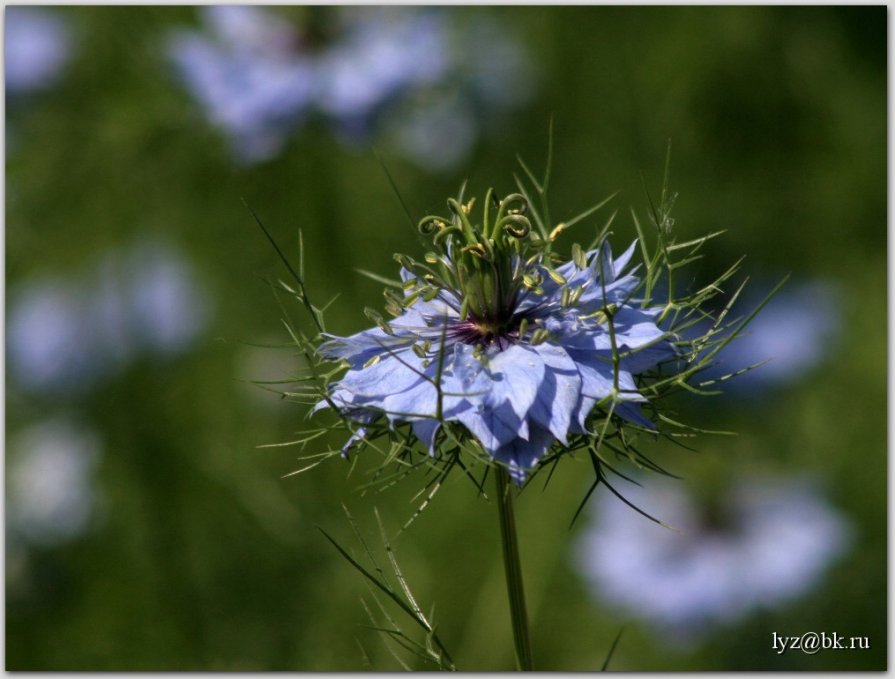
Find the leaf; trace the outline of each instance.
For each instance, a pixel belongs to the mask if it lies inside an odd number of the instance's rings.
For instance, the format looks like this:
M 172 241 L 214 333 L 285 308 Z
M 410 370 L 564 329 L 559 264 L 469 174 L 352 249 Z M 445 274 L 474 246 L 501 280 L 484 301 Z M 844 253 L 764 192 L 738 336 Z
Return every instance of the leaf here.
M 377 575 L 366 568 L 321 527 L 316 526 L 322 534 L 353 567 L 362 574 L 367 581 L 394 603 L 418 626 L 422 628 L 434 646 L 428 655 L 428 659 L 444 669 L 456 669 L 450 656 L 437 634 L 434 627 L 418 605 L 401 570 L 387 537 L 378 511 L 374 510 L 390 564 L 398 581 L 402 595 L 391 587 L 363 539 L 348 509 L 342 505 L 355 534 L 372 563 Z M 412 642 L 396 625 L 394 630 L 381 630 L 406 648 L 408 647 L 399 641 L 399 638 L 419 646 L 416 642 Z

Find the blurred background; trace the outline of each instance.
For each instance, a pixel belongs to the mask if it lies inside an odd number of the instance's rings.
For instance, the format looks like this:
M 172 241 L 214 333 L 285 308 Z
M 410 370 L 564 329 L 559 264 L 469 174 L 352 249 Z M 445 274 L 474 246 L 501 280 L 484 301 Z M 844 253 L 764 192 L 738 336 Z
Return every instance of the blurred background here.
M 620 481 L 616 486 L 679 530 L 659 529 L 599 488 L 579 521 L 568 527 L 592 474 L 586 458 L 565 460 L 545 489 L 539 478 L 516 504 L 537 667 L 546 670 L 598 670 L 622 627 L 611 670 L 885 669 L 886 665 L 886 8 L 733 7 L 259 8 L 233 7 L 7 7 L 5 14 L 6 172 L 6 668 L 10 670 L 342 670 L 399 668 L 363 612 L 366 584 L 317 531 L 318 525 L 358 553 L 341 504 L 356 517 L 365 538 L 377 544 L 376 506 L 391 536 L 413 514 L 422 477 L 381 493 L 359 491 L 374 464 L 330 462 L 304 475 L 282 478 L 300 466 L 297 448 L 260 446 L 290 441 L 309 426 L 304 410 L 252 382 L 285 379 L 300 369 L 269 283 L 287 275 L 241 201 L 246 200 L 294 260 L 303 229 L 309 287 L 320 302 L 339 295 L 327 313 L 328 330 L 344 335 L 367 327 L 363 306 L 382 307 L 381 287 L 354 269 L 395 276 L 392 252 L 422 253 L 381 165 L 387 167 L 413 216 L 440 211 L 466 178 L 473 193 L 510 191 L 518 152 L 536 169 L 544 166 L 549 119 L 555 120 L 554 218 L 572 216 L 618 189 L 615 249 L 634 239 L 629 207 L 645 218 L 646 188 L 658 192 L 669 138 L 679 239 L 726 229 L 688 274 L 696 286 L 709 282 L 742 254 L 754 302 L 789 272 L 791 280 L 753 327 L 723 355 L 724 369 L 774 359 L 709 399 L 680 398 L 671 405 L 681 420 L 737 436 L 700 435 L 694 452 L 657 442 L 648 451 L 682 480 L 642 476 L 643 489 Z M 514 665 L 494 508 L 457 474 L 393 546 L 423 609 L 434 607 L 441 637 L 463 670 L 506 670 Z M 868 637 L 869 649 L 777 653 L 771 638 L 813 632 Z M 607 211 L 572 235 L 587 242 Z M 299 308 L 285 309 L 310 332 Z

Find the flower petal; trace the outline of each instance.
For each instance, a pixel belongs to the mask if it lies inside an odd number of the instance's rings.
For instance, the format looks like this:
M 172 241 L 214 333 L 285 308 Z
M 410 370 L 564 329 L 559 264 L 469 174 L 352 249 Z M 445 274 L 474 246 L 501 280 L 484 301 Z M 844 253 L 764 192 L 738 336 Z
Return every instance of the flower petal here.
M 487 408 L 496 408 L 506 402 L 510 403 L 519 420 L 524 421 L 537 396 L 538 391 L 544 379 L 546 369 L 543 360 L 534 348 L 525 345 L 517 344 L 490 357 L 487 368 L 492 381 L 490 393 L 485 397 L 484 403 Z
M 382 399 L 382 406 L 390 422 L 405 421 L 414 418 L 420 418 L 435 417 L 437 410 L 437 391 L 434 384 L 425 379 L 421 379 L 409 389 L 395 393 L 388 394 Z
M 675 357 L 677 353 L 669 342 L 661 342 L 657 345 L 634 349 L 629 353 L 621 357 L 620 365 L 621 369 L 632 374 L 638 374 L 655 367 L 659 364 Z
M 655 320 L 658 310 L 647 310 L 622 307 L 617 312 L 613 318 L 614 329 L 617 337 L 618 344 L 633 348 L 657 342 L 669 334 L 657 326 Z
M 567 444 L 567 434 L 572 422 L 572 417 L 579 402 L 582 381 L 575 362 L 562 347 L 549 344 L 543 344 L 534 348 L 547 367 L 544 381 L 538 392 L 536 400 L 529 412 L 529 416 L 542 427 L 547 429 L 566 446 Z
M 412 351 L 405 349 L 384 357 L 375 364 L 365 368 L 349 370 L 338 384 L 340 389 L 362 399 L 380 400 L 386 396 L 404 391 L 414 386 L 423 380 L 427 370 L 422 364 L 423 360 Z
M 433 419 L 420 419 L 412 422 L 411 424 L 414 434 L 426 448 L 430 456 L 435 456 L 434 446 L 437 432 L 441 426 L 441 423 Z
M 385 347 L 395 344 L 401 344 L 407 341 L 387 335 L 387 334 L 378 328 L 369 329 L 348 337 L 340 337 L 326 334 L 330 339 L 320 345 L 317 349 L 317 353 L 325 358 L 334 360 L 339 359 L 347 360 L 353 368 L 359 368 L 375 355 L 383 352 Z
M 631 259 L 636 247 L 638 241 L 634 240 L 631 244 L 619 257 L 614 259 L 613 264 L 613 270 L 614 274 L 613 279 L 618 278 Z
M 581 379 L 581 395 L 596 399 L 598 401 L 603 399 L 612 394 L 614 390 L 613 367 L 610 361 L 597 359 L 592 352 L 585 352 L 568 350 L 569 354 L 574 360 Z
M 518 438 L 529 438 L 529 428 L 527 422 L 517 416 L 508 401 L 495 408 L 486 407 L 479 411 L 471 409 L 458 413 L 452 417 L 463 424 L 476 437 L 487 452 L 493 455 L 498 448 Z
M 655 424 L 643 415 L 639 404 L 628 402 L 617 402 L 614 409 L 614 413 L 627 420 L 643 427 L 654 431 L 657 429 Z
M 519 486 L 523 484 L 528 472 L 534 468 L 537 463 L 549 449 L 554 439 L 550 432 L 537 426 L 532 426 L 529 440 L 516 439 L 503 446 L 494 452 L 494 458 L 507 465 L 510 475 Z

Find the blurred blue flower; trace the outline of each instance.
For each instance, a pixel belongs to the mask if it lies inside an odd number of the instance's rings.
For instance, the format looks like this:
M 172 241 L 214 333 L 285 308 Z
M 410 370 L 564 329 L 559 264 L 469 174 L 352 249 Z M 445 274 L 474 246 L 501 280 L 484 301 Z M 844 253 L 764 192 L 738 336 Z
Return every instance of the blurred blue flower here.
M 407 104 L 386 121 L 386 133 L 406 157 L 419 166 L 438 171 L 447 171 L 457 167 L 468 158 L 478 140 L 493 126 L 493 132 L 499 134 L 506 113 L 527 103 L 534 95 L 536 78 L 530 58 L 507 29 L 483 16 L 456 31 L 453 42 L 452 57 L 449 73 L 444 79 L 447 87 L 427 89 L 410 98 Z
M 368 134 L 373 118 L 383 106 L 410 89 L 434 84 L 445 75 L 454 57 L 447 27 L 441 16 L 430 12 L 409 12 L 403 8 L 357 8 L 347 15 L 342 37 L 319 55 L 319 80 L 318 107 L 348 135 Z
M 456 167 L 466 159 L 479 138 L 479 132 L 476 113 L 468 100 L 455 92 L 443 95 L 436 94 L 423 97 L 424 102 L 410 108 L 391 121 L 388 132 L 403 155 L 416 164 L 437 171 L 446 171 Z
M 496 313 L 471 311 L 463 320 L 461 293 L 443 288 L 429 301 L 410 290 L 425 284 L 404 268 L 401 273 L 407 296 L 416 294 L 417 299 L 406 305 L 406 312 L 388 324 L 344 338 L 336 336 L 319 347 L 323 357 L 346 360 L 350 369 L 332 389 L 329 399 L 344 415 L 365 426 L 385 415 L 390 425 L 407 422 L 432 454 L 442 421 L 460 423 L 473 434 L 487 454 L 506 465 L 515 481 L 520 484 L 556 440 L 566 445 L 568 434 L 586 432 L 586 417 L 597 404 L 631 422 L 652 429 L 654 425 L 641 413 L 638 403 L 645 401 L 634 381 L 634 376 L 675 355 L 673 348 L 655 322 L 659 310 L 641 308 L 630 298 L 640 279 L 624 272 L 637 243 L 615 260 L 607 244 L 588 253 L 580 265 L 570 261 L 550 272 L 538 262 L 528 267 L 518 256 L 513 259 L 514 275 L 505 300 Z M 527 277 L 541 280 L 538 287 L 526 288 L 520 283 Z M 346 445 L 345 450 L 367 433 L 362 426 Z M 621 358 L 616 376 L 613 364 L 613 341 Z M 606 309 L 612 307 L 614 334 L 610 333 Z M 449 269 L 454 265 L 445 254 L 442 263 Z M 329 405 L 323 400 L 316 409 Z
M 431 8 L 351 7 L 332 12 L 332 35 L 310 42 L 273 12 L 246 6 L 215 6 L 202 9 L 207 31 L 176 31 L 168 42 L 168 55 L 187 87 L 203 107 L 208 118 L 228 136 L 236 156 L 247 164 L 268 159 L 279 153 L 288 139 L 310 115 L 318 115 L 332 126 L 338 139 L 349 144 L 367 143 L 374 135 L 383 134 L 398 150 L 420 166 L 435 171 L 453 168 L 466 158 L 492 114 L 512 109 L 527 100 L 533 90 L 530 62 L 506 30 L 484 18 L 466 24 L 450 20 L 451 14 Z
M 207 327 L 211 313 L 210 301 L 187 260 L 177 254 L 169 245 L 155 241 L 147 241 L 139 244 L 127 253 L 130 280 L 126 286 L 130 311 L 130 325 L 137 342 L 148 351 L 159 356 L 177 355 L 188 349 Z
M 168 54 L 188 88 L 201 104 L 210 120 L 227 134 L 237 158 L 250 163 L 267 159 L 278 153 L 295 126 L 302 121 L 312 105 L 316 84 L 316 70 L 310 60 L 298 51 L 298 39 L 286 23 L 256 7 L 244 6 L 210 6 L 203 8 L 204 18 L 211 28 L 211 37 L 193 31 L 178 31 L 168 41 Z
M 577 544 L 577 566 L 596 597 L 651 624 L 661 636 L 676 644 L 694 641 L 718 624 L 733 624 L 757 608 L 781 605 L 809 592 L 820 583 L 826 568 L 846 551 L 851 537 L 850 523 L 823 499 L 807 479 L 794 480 L 756 476 L 739 480 L 732 487 L 716 488 L 717 506 L 710 507 L 688 494 L 680 482 L 652 478 L 647 488 L 631 486 L 625 497 L 672 528 L 668 528 L 649 521 L 606 492 L 593 507 L 591 525 L 582 533 Z
M 17 384 L 33 392 L 82 392 L 115 373 L 142 351 L 159 356 L 174 355 L 186 350 L 206 327 L 210 316 L 208 300 L 187 262 L 170 246 L 157 242 L 139 243 L 127 251 L 107 253 L 86 272 L 71 278 L 45 277 L 22 283 L 11 291 L 6 339 L 10 374 Z
M 716 364 L 701 375 L 705 378 L 714 378 L 766 361 L 764 364 L 725 383 L 725 387 L 743 393 L 751 392 L 766 397 L 768 387 L 782 385 L 804 377 L 807 372 L 831 354 L 841 326 L 841 294 L 837 286 L 827 280 L 815 279 L 804 281 L 793 281 L 785 286 L 750 323 L 744 332 L 729 343 L 716 357 Z M 734 306 L 733 313 L 756 307 L 757 299 L 748 299 Z M 697 327 L 694 332 L 698 334 L 705 329 Z
M 96 351 L 92 335 L 99 327 L 90 322 L 90 306 L 82 290 L 67 280 L 55 278 L 44 278 L 23 284 L 11 290 L 6 335 L 9 373 L 15 382 L 32 391 L 53 391 L 60 388 L 78 390 L 89 387 L 112 367 L 112 363 Z
M 45 88 L 53 83 L 70 57 L 71 47 L 71 36 L 66 23 L 60 16 L 43 9 L 20 6 L 10 6 L 5 9 L 4 52 L 5 86 L 7 94 L 22 94 Z
M 489 123 L 502 119 L 502 114 L 527 102 L 534 90 L 533 68 L 526 54 L 507 27 L 490 20 L 486 14 L 469 21 L 437 9 L 379 8 L 354 8 L 344 15 L 343 36 L 321 55 L 321 81 L 320 108 L 328 118 L 334 120 L 343 139 L 359 140 L 380 130 L 398 151 L 420 167 L 437 172 L 453 169 L 467 158 Z

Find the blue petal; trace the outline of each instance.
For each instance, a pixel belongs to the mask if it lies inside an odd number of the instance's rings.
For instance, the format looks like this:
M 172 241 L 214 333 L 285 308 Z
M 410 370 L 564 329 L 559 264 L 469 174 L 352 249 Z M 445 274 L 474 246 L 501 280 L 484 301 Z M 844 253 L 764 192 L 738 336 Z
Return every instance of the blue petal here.
M 397 336 L 412 339 L 418 339 L 421 333 L 429 330 L 429 324 L 427 320 L 420 310 L 414 307 L 410 307 L 400 316 L 391 320 L 388 323 Z
M 495 409 L 508 401 L 519 420 L 524 421 L 536 398 L 539 389 L 544 379 L 546 369 L 543 360 L 533 347 L 517 344 L 490 357 L 487 368 L 492 380 L 490 393 L 486 396 L 484 401 L 486 408 Z
M 654 367 L 663 362 L 675 357 L 677 354 L 672 345 L 666 342 L 660 342 L 658 345 L 635 349 L 629 354 L 621 358 L 620 364 L 620 368 L 632 374 L 639 374 Z
M 631 259 L 636 247 L 638 241 L 634 240 L 624 253 L 614 260 L 613 265 L 614 278 L 618 278 Z
M 363 439 L 367 433 L 367 428 L 361 427 L 352 435 L 342 447 L 340 454 L 343 459 L 348 459 L 349 455 L 349 449 L 358 441 Z
M 407 390 L 420 382 L 427 369 L 422 366 L 422 359 L 412 351 L 405 349 L 383 358 L 374 365 L 356 370 L 349 370 L 338 384 L 338 388 L 360 398 L 378 399 Z
M 551 433 L 535 425 L 531 430 L 529 440 L 515 439 L 494 452 L 494 458 L 507 465 L 510 475 L 519 486 L 524 482 L 528 471 L 534 468 L 537 463 L 549 449 L 554 439 Z
M 615 388 L 613 384 L 611 366 L 608 371 L 598 369 L 586 364 L 582 358 L 574 353 L 570 352 L 578 369 L 578 373 L 581 377 L 581 389 L 580 400 L 576 409 L 572 414 L 572 419 L 578 426 L 582 432 L 587 431 L 585 424 L 587 417 L 596 404 L 611 394 Z
M 574 310 L 569 310 L 552 314 L 544 319 L 543 327 L 554 336 L 565 337 L 572 336 L 584 330 L 582 323 L 579 318 L 579 314 Z
M 331 339 L 321 344 L 317 349 L 318 354 L 328 359 L 343 359 L 348 360 L 352 367 L 360 367 L 375 355 L 383 352 L 383 347 L 404 342 L 388 335 L 378 328 L 369 329 L 348 337 L 340 337 L 326 334 Z
M 434 446 L 437 433 L 441 425 L 437 420 L 431 419 L 414 420 L 411 425 L 415 435 L 427 449 L 430 455 L 434 456 Z
M 483 361 L 476 356 L 472 345 L 459 342 L 454 345 L 452 354 L 446 364 L 443 385 L 444 389 L 470 394 L 470 398 L 474 398 L 476 391 L 487 390 L 490 386 L 490 379 L 486 373 Z
M 581 395 L 601 400 L 612 394 L 614 390 L 613 368 L 612 363 L 595 358 L 592 353 L 568 350 L 569 354 L 574 360 L 581 379 Z
M 543 343 L 535 348 L 547 368 L 544 381 L 538 392 L 536 400 L 529 413 L 530 417 L 541 426 L 547 429 L 566 446 L 567 444 L 567 434 L 572 423 L 572 417 L 578 405 L 582 381 L 575 362 L 564 349 L 558 346 Z
M 353 421 L 361 425 L 355 432 L 346 442 L 341 449 L 341 456 L 346 459 L 348 458 L 349 450 L 356 442 L 364 439 L 367 433 L 367 428 L 363 425 L 370 424 L 378 418 L 378 414 L 361 411 L 353 410 L 347 413 L 342 413 Z
M 417 299 L 410 308 L 415 310 L 430 320 L 432 326 L 440 328 L 442 325 L 442 319 L 455 319 L 459 317 L 458 311 L 461 305 L 454 294 L 445 291 L 440 291 L 437 297 L 432 300 L 427 302 L 421 298 Z
M 437 391 L 434 384 L 426 380 L 421 379 L 409 389 L 396 393 L 384 395 L 382 399 L 382 406 L 390 422 L 405 420 L 417 417 L 434 417 L 437 412 Z
M 572 415 L 572 423 L 570 430 L 576 433 L 590 433 L 585 426 L 587 417 L 590 413 L 598 401 L 598 399 L 582 395 L 576 408 Z
M 571 418 L 578 425 L 572 430 L 586 432 L 585 422 L 588 415 L 597 402 L 601 401 L 615 394 L 615 398 L 619 401 L 645 401 L 644 397 L 637 392 L 632 375 L 620 368 L 618 378 L 619 393 L 616 393 L 612 364 L 604 358 L 600 359 L 592 352 L 568 351 L 575 362 L 582 381 L 579 403 Z
M 582 313 L 588 313 L 599 310 L 609 304 L 627 304 L 639 284 L 639 279 L 629 275 L 610 283 L 602 283 L 598 281 L 592 282 L 578 300 L 577 306 Z
M 493 455 L 498 448 L 523 435 L 527 438 L 529 434 L 529 428 L 527 423 L 516 415 L 507 402 L 495 408 L 484 408 L 479 411 L 471 409 L 459 413 L 452 418 L 462 423 L 478 440 L 486 451 Z
M 329 359 L 341 359 L 348 360 L 352 368 L 359 368 L 376 355 L 399 349 L 406 346 L 418 338 L 418 333 L 428 327 L 424 318 L 418 311 L 409 308 L 408 312 L 388 322 L 395 334 L 389 335 L 378 327 L 368 329 L 347 337 L 336 336 L 324 333 L 329 339 L 317 348 L 317 352 L 322 356 Z
M 381 405 L 391 422 L 421 418 L 435 418 L 438 413 L 438 391 L 434 383 L 434 366 L 430 365 L 427 370 L 429 379 L 422 379 L 408 389 L 392 394 L 387 394 L 381 397 Z M 445 388 L 445 383 L 443 379 L 441 388 L 442 400 L 441 406 L 443 419 L 452 419 L 459 413 L 463 411 L 473 409 L 474 405 L 461 393 L 454 393 Z
M 655 431 L 656 427 L 654 423 L 648 419 L 643 415 L 639 405 L 628 402 L 618 402 L 614 409 L 614 413 L 627 420 L 648 429 Z
M 611 337 L 608 332 L 599 327 L 597 328 L 589 328 L 578 333 L 561 337 L 559 342 L 566 350 L 579 352 L 586 351 L 592 352 L 597 351 L 611 351 L 612 347 Z
M 614 327 L 619 343 L 632 348 L 655 342 L 667 336 L 667 333 L 658 327 L 655 322 L 655 317 L 658 313 L 659 309 L 635 309 L 627 307 L 621 307 L 613 318 Z

